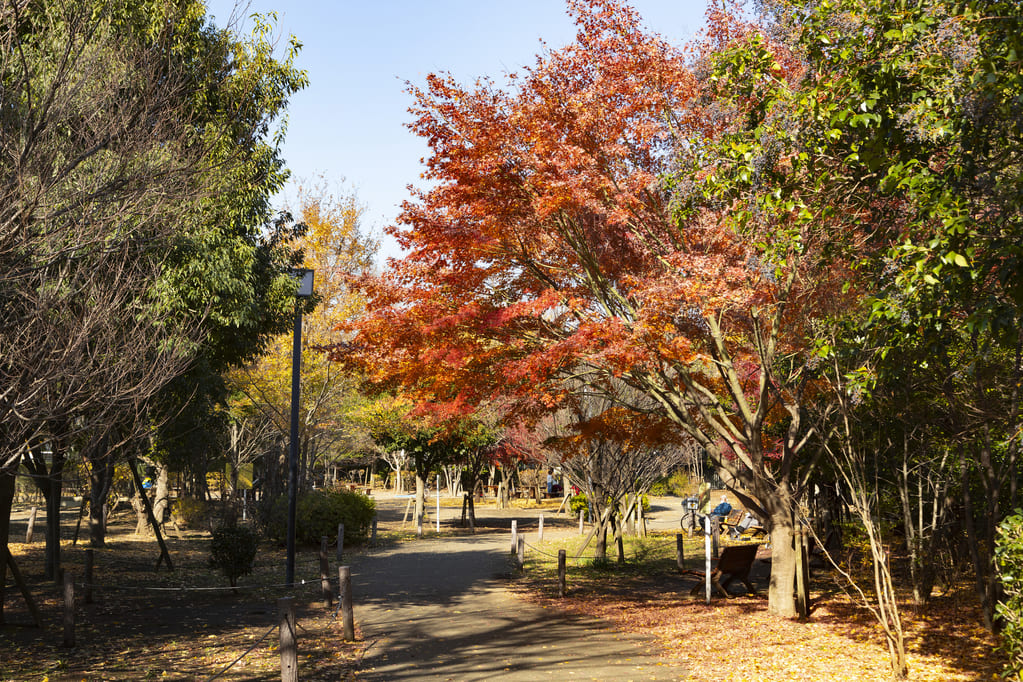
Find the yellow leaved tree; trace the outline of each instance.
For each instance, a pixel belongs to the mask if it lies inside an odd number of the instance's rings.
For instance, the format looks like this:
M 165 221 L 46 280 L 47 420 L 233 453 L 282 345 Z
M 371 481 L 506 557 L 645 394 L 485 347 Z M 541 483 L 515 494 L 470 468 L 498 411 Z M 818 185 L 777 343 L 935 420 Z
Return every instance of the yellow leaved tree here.
M 338 474 L 338 464 L 373 453 L 372 441 L 345 417 L 362 399 L 357 391 L 359 379 L 328 360 L 323 349 L 343 340 L 334 327 L 361 312 L 364 299 L 346 286 L 348 277 L 370 271 L 379 242 L 362 224 L 365 210 L 353 189 L 330 192 L 322 182 L 310 188 L 300 188 L 296 214 L 307 229 L 295 244 L 304 251 L 303 267 L 314 270 L 316 308 L 302 317 L 302 354 L 299 426 L 299 490 L 310 484 L 333 480 Z M 229 378 L 232 394 L 230 413 L 233 424 L 232 459 L 244 463 L 243 451 L 262 458 L 256 473 L 268 498 L 283 492 L 286 481 L 286 458 L 290 428 L 291 383 L 293 336 L 287 333 L 275 338 L 259 361 L 233 371 Z M 247 447 L 246 434 L 261 441 L 259 448 Z

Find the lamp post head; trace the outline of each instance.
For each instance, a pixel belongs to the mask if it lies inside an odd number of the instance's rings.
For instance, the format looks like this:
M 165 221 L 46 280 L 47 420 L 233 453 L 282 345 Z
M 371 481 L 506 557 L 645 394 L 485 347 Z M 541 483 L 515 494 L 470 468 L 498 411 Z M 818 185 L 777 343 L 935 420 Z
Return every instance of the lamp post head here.
M 303 268 L 296 268 L 291 270 L 292 276 L 296 279 L 298 286 L 296 292 L 296 296 L 306 298 L 313 295 L 314 270 Z

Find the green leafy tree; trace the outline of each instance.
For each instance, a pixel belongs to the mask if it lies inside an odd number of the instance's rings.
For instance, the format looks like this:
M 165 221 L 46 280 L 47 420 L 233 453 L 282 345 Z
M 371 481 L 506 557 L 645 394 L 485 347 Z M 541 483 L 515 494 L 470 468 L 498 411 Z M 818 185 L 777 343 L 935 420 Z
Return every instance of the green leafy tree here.
M 921 371 L 940 374 L 944 401 L 930 422 L 957 443 L 963 527 L 987 626 L 991 628 L 999 589 L 992 556 L 997 523 L 1013 504 L 1018 482 L 1023 337 L 1020 330 L 1023 283 L 1020 262 L 1023 233 L 1023 179 L 1016 154 L 1023 131 L 1023 105 L 1020 101 L 1023 12 L 1018 3 L 932 1 L 916 3 L 852 0 L 829 2 L 768 2 L 778 37 L 790 44 L 806 69 L 797 98 L 793 96 L 782 120 L 802 121 L 800 141 L 818 170 L 826 200 L 846 207 L 842 223 L 850 234 L 858 234 L 857 273 L 849 282 L 861 292 L 864 308 L 845 341 L 866 351 L 843 371 L 859 376 L 859 391 L 891 386 L 903 367 L 888 359 L 907 346 L 917 351 L 911 362 Z
M 282 61 L 275 58 L 265 21 L 251 38 L 239 38 L 208 25 L 202 2 L 169 1 L 150 3 L 7 3 L 0 10 L 0 69 L 5 95 L 0 121 L 4 183 L 0 236 L 0 298 L 4 302 L 2 371 L 5 385 L 0 411 L 5 446 L 0 465 L 6 473 L 27 441 L 76 442 L 89 463 L 96 500 L 109 485 L 115 449 L 148 432 L 155 417 L 150 400 L 209 347 L 208 358 L 248 357 L 259 349 L 260 339 L 283 324 L 277 311 L 289 309 L 294 284 L 283 271 L 295 258 L 284 244 L 294 230 L 285 221 L 273 226 L 268 199 L 286 179 L 274 128 L 290 94 L 305 84 L 305 75 L 293 66 L 296 41 Z M 99 505 L 93 505 L 93 542 L 104 542 Z
M 346 415 L 359 404 L 358 383 L 361 378 L 330 362 L 323 349 L 337 344 L 343 337 L 336 327 L 359 313 L 363 305 L 361 297 L 347 286 L 348 279 L 371 269 L 377 243 L 362 224 L 364 208 L 354 191 L 343 189 L 334 195 L 323 184 L 300 191 L 297 212 L 305 229 L 291 244 L 303 253 L 303 266 L 314 270 L 316 296 L 315 307 L 303 314 L 299 434 L 299 488 L 303 488 L 331 463 L 346 456 L 361 455 L 373 450 L 371 441 Z M 248 425 L 265 424 L 284 442 L 290 436 L 292 334 L 292 330 L 271 339 L 260 357 L 229 372 L 227 377 L 233 394 L 232 407 L 248 410 Z

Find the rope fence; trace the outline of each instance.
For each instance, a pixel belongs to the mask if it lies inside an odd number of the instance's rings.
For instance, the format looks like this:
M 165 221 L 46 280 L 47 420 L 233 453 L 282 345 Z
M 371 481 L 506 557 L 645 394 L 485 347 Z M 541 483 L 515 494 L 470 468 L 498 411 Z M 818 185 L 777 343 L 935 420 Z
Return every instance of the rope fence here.
M 112 585 L 101 583 L 89 583 L 76 580 L 75 585 L 84 589 L 129 592 L 166 592 L 170 593 L 248 591 L 293 589 L 311 586 L 319 586 L 322 582 L 322 578 L 318 578 L 297 580 L 290 584 L 286 583 L 242 585 L 234 587 L 227 586 L 217 587 L 182 586 L 171 587 L 125 586 Z M 326 578 L 333 584 L 337 584 L 338 578 Z
M 279 625 L 275 624 L 263 634 L 263 636 L 227 666 L 212 676 L 207 679 L 207 682 L 212 682 L 222 676 L 241 661 L 246 656 L 253 652 L 256 648 L 260 646 L 265 639 L 271 634 L 278 629 Z
M 518 571 L 526 571 L 526 548 L 538 558 L 542 557 L 557 561 L 557 592 L 560 599 L 566 596 L 566 571 L 569 560 L 578 565 L 591 561 L 611 562 L 617 557 L 633 561 L 659 561 L 674 558 L 677 570 L 682 574 L 704 575 L 706 598 L 710 604 L 712 583 L 723 593 L 724 589 L 712 576 L 712 561 L 725 561 L 726 565 L 718 564 L 714 571 L 721 570 L 730 582 L 736 574 L 746 585 L 748 590 L 754 591 L 747 579 L 755 554 L 751 556 L 742 547 L 754 547 L 760 543 L 741 542 L 736 546 L 726 544 L 719 547 L 721 537 L 720 526 L 716 526 L 709 532 L 700 532 L 696 534 L 703 546 L 702 551 L 690 546 L 689 564 L 701 557 L 703 572 L 686 567 L 685 534 L 676 532 L 673 537 L 668 536 L 628 533 L 637 540 L 631 543 L 622 555 L 618 554 L 617 541 L 606 547 L 603 555 L 583 552 L 599 531 L 596 525 L 584 539 L 574 556 L 569 557 L 566 549 L 558 549 L 556 555 L 546 546 L 526 542 L 524 532 L 519 529 L 517 520 L 511 522 L 511 550 Z M 536 526 L 538 543 L 543 543 L 543 516 Z M 580 523 L 580 536 L 583 532 L 583 527 Z M 626 551 L 630 559 L 625 558 Z
M 94 562 L 92 549 L 87 549 L 85 555 L 86 579 L 75 581 L 61 570 L 57 582 L 63 585 L 64 609 L 64 646 L 75 647 L 76 588 L 84 590 L 84 603 L 93 603 L 92 593 L 105 591 L 138 594 L 210 594 L 231 592 L 277 591 L 287 595 L 277 599 L 282 621 L 266 631 L 231 663 L 208 679 L 215 680 L 221 677 L 248 655 L 260 647 L 275 630 L 281 632 L 281 644 L 278 650 L 281 658 L 282 680 L 293 682 L 298 681 L 297 635 L 299 631 L 309 636 L 315 635 L 295 620 L 294 595 L 308 593 L 308 587 L 319 587 L 326 607 L 330 609 L 334 596 L 338 595 L 338 608 L 327 622 L 327 626 L 337 620 L 339 612 L 342 617 L 344 641 L 355 641 L 354 616 L 352 606 L 351 571 L 349 566 L 338 565 L 336 575 L 330 576 L 327 538 L 323 537 L 318 560 L 320 571 L 318 577 L 280 583 L 227 586 L 177 585 L 172 586 L 103 584 L 92 579 Z

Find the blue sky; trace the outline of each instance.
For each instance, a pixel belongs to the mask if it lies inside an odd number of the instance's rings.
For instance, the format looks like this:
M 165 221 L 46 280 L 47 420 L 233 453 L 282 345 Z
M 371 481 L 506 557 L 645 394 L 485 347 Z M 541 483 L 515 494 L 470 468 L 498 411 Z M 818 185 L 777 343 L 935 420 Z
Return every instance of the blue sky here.
M 405 93 L 405 82 L 422 83 L 429 72 L 448 71 L 464 83 L 486 75 L 501 83 L 504 75 L 533 62 L 542 40 L 553 49 L 572 42 L 576 31 L 561 0 L 375 0 L 328 2 L 307 0 L 253 0 L 241 16 L 276 11 L 283 47 L 287 34 L 293 34 L 304 44 L 297 63 L 310 74 L 310 86 L 292 99 L 284 154 L 294 182 L 278 201 L 281 205 L 294 198 L 296 182 L 316 182 L 321 176 L 329 187 L 353 189 L 367 208 L 365 226 L 376 233 L 395 221 L 409 184 L 419 185 L 420 160 L 429 150 L 405 128 L 410 97 Z M 702 27 L 706 5 L 703 0 L 632 0 L 647 27 L 678 45 Z M 221 27 L 232 15 L 234 0 L 209 0 L 210 13 Z M 397 246 L 385 239 L 381 256 L 399 256 Z M 240 30 L 247 32 L 250 24 L 244 21 Z

